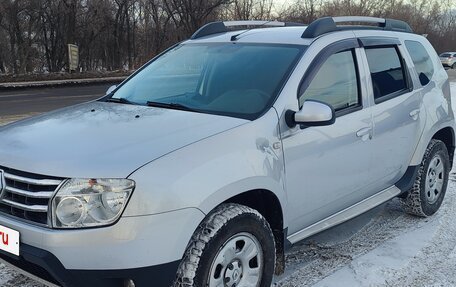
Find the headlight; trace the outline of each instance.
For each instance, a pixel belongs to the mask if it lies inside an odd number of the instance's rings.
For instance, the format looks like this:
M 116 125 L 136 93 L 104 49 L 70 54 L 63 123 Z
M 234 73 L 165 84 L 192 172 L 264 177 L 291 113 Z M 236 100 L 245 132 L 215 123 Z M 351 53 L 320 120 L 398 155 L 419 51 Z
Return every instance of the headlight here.
M 102 226 L 108 225 L 114 223 L 121 215 L 128 201 L 135 186 L 134 181 L 126 179 L 70 179 L 64 183 L 57 193 L 52 202 L 52 217 L 53 227 L 60 228 L 78 228 Z

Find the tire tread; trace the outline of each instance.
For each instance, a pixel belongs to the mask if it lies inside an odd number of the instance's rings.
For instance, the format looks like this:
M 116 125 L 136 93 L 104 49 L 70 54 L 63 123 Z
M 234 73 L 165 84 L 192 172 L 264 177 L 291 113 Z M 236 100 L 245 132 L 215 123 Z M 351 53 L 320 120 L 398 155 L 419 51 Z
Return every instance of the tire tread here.
M 222 204 L 209 214 L 205 220 L 200 225 L 193 235 L 188 245 L 180 265 L 178 269 L 174 287 L 194 287 L 194 279 L 196 276 L 201 257 L 207 245 L 210 241 L 223 227 L 227 225 L 229 221 L 241 215 L 249 213 L 255 216 L 270 230 L 270 226 L 263 216 L 257 211 L 249 207 L 239 204 L 230 203 L 226 204 Z
M 442 145 L 446 148 L 443 142 L 439 140 L 432 139 L 427 148 L 424 155 L 421 163 L 415 180 L 413 186 L 409 192 L 408 190 L 407 196 L 401 200 L 404 208 L 407 213 L 420 217 L 428 217 L 429 215 L 424 212 L 422 205 L 423 205 L 421 197 L 422 181 L 422 177 L 427 175 L 425 170 L 426 164 L 432 154 L 433 149 L 438 145 Z

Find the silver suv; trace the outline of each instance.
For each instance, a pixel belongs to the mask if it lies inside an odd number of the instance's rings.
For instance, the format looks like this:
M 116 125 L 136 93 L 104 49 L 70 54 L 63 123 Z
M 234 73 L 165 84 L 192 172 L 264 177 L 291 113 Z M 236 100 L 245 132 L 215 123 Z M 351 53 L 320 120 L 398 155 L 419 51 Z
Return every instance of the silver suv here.
M 1 198 L 0 203 L 0 258 L 51 283 L 67 286 L 269 286 L 274 275 L 284 272 L 284 251 L 297 242 L 358 215 L 395 197 L 401 197 L 407 212 L 420 216 L 430 216 L 438 210 L 444 198 L 455 146 L 454 123 L 448 78 L 430 42 L 412 32 L 408 24 L 396 20 L 360 17 L 321 18 L 307 26 L 277 22 L 216 22 L 204 26 L 188 40 L 174 46 L 151 61 L 101 99 L 11 124 L 0 129 Z M 339 23 L 358 23 L 351 26 Z
M 451 69 L 456 69 L 456 53 L 454 52 L 448 52 L 440 54 L 440 60 L 443 66 L 453 68 Z

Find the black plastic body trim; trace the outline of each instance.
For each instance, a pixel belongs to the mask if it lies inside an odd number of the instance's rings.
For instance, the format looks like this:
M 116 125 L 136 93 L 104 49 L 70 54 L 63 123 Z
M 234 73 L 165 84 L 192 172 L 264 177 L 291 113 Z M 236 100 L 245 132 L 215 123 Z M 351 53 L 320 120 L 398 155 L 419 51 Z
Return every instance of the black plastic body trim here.
M 324 34 L 337 31 L 344 30 L 353 30 L 368 29 L 379 30 L 396 31 L 401 32 L 414 33 L 408 23 L 400 20 L 390 19 L 385 19 L 385 23 L 378 23 L 377 26 L 338 26 L 332 17 L 324 17 L 316 20 L 312 22 L 304 32 L 301 37 L 304 38 L 315 38 Z M 350 22 L 358 22 L 360 21 L 354 20 Z
M 107 287 L 125 287 L 125 281 L 130 279 L 134 282 L 136 287 L 146 287 L 150 286 L 159 287 L 169 287 L 174 281 L 180 261 L 176 261 L 159 265 L 147 267 L 130 269 L 108 270 L 72 270 L 66 269 L 63 265 L 52 253 L 26 244 L 21 244 L 21 253 L 20 257 L 8 254 L 0 251 L 0 258 L 17 267 L 49 282 L 67 287 L 84 287 L 88 286 Z
M 191 37 L 192 40 L 207 36 L 214 34 L 229 32 L 227 28 L 222 21 L 217 21 L 219 22 L 215 22 L 209 23 L 205 25 L 195 32 Z
M 396 38 L 386 37 L 362 37 L 358 39 L 361 43 L 363 47 L 383 46 L 386 45 L 401 45 L 401 44 L 400 40 Z
M 193 40 L 204 37 L 216 34 L 225 33 L 231 31 L 242 30 L 244 29 L 238 29 L 231 27 L 227 28 L 223 21 L 219 21 L 213 22 L 207 24 L 203 26 L 199 29 L 192 35 L 190 39 Z M 267 25 L 268 23 L 267 21 L 265 24 L 257 25 L 252 25 L 247 23 L 244 25 L 237 25 L 233 27 L 248 27 L 253 26 L 257 28 L 272 27 Z M 287 27 L 296 26 L 306 26 L 306 24 L 290 22 L 283 22 L 283 26 Z M 238 35 L 232 37 L 231 41 L 235 41 Z M 251 28 L 246 30 L 251 30 Z
M 287 239 L 288 235 L 288 227 L 283 230 L 284 240 L 284 251 L 286 252 L 292 248 L 293 246 L 293 244 Z
M 400 20 L 392 19 L 386 18 L 388 19 L 385 19 L 384 29 L 389 31 L 393 31 L 404 32 L 413 33 L 413 31 L 409 24 L 407 22 Z
M 341 117 L 351 113 L 359 111 L 363 109 L 362 103 L 358 103 L 360 104 L 352 107 L 345 108 L 341 110 L 336 111 L 335 113 L 335 117 Z
M 294 128 L 297 124 L 295 121 L 295 116 L 296 112 L 292 110 L 287 110 L 285 113 L 285 121 L 288 127 L 290 128 Z
M 296 27 L 307 26 L 307 24 L 295 22 L 285 22 L 285 27 Z
M 407 192 L 412 188 L 416 178 L 419 168 L 419 166 L 409 166 L 406 171 L 402 178 L 394 185 L 401 190 L 401 194 L 403 194 Z
M 314 38 L 327 33 L 336 31 L 339 29 L 338 28 L 332 17 L 324 17 L 318 19 L 314 21 L 308 26 L 304 32 L 301 37 L 304 38 Z

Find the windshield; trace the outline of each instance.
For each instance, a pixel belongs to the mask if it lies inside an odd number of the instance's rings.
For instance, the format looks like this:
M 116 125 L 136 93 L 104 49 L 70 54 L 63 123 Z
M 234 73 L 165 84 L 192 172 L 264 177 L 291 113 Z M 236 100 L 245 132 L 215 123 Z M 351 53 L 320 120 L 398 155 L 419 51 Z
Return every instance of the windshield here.
M 441 54 L 440 57 L 451 57 L 451 54 L 447 53 L 443 53 L 445 54 Z
M 249 119 L 255 119 L 265 111 L 274 101 L 284 82 L 300 56 L 303 48 L 299 46 L 285 45 L 267 45 L 223 43 L 224 44 L 184 44 L 172 49 L 152 62 L 124 84 L 112 95 L 112 99 L 121 99 L 123 103 L 129 103 L 154 106 L 225 115 Z

